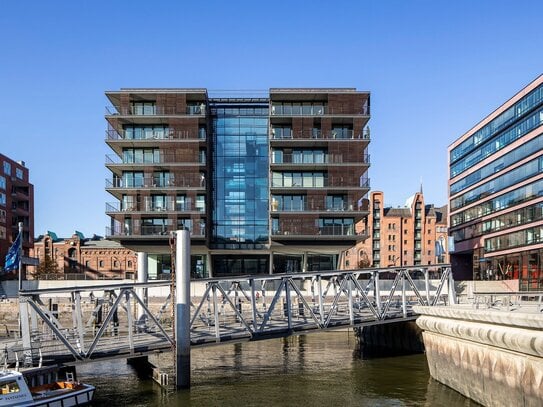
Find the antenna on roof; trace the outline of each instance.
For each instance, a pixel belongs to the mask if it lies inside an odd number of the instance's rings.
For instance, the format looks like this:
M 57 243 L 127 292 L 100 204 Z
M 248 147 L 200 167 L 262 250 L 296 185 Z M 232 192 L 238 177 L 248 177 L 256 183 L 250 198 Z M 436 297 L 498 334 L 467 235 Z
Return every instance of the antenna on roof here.
M 420 193 L 422 196 L 423 192 L 423 180 L 421 175 L 420 180 Z

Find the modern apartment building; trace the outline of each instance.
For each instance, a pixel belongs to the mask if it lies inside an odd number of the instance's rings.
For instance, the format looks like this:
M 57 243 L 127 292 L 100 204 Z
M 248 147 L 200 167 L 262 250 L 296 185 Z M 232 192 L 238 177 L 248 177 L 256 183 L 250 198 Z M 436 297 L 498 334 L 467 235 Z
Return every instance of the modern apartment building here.
M 114 152 L 106 157 L 106 165 L 113 175 L 106 182 L 106 190 L 116 199 L 106 205 L 106 212 L 111 218 L 111 226 L 106 234 L 128 248 L 148 254 L 148 269 L 151 277 L 169 272 L 171 261 L 170 232 L 182 228 L 191 230 L 192 271 L 195 277 L 307 271 L 338 268 L 342 254 L 365 236 L 356 233 L 355 225 L 368 214 L 362 203 L 369 190 L 368 169 L 369 165 L 367 124 L 370 117 L 370 94 L 352 89 L 272 89 L 263 97 L 210 97 L 206 89 L 125 89 L 105 93 L 113 106 L 105 113 L 108 126 L 106 142 Z
M 18 223 L 23 222 L 23 251 L 27 254 L 33 243 L 34 225 L 34 193 L 33 186 L 29 181 L 29 170 L 25 167 L 25 163 L 21 161 L 17 162 L 0 153 L 0 262 L 0 266 L 4 266 L 5 257 L 12 243 L 18 235 Z
M 448 263 L 447 212 L 447 206 L 437 207 L 424 203 L 424 197 L 422 193 L 416 193 L 408 199 L 404 207 L 385 207 L 384 192 L 375 191 L 370 193 L 369 206 L 370 211 L 367 220 L 367 225 L 361 224 L 360 227 L 365 227 L 369 238 L 359 243 L 346 253 L 344 268 L 353 269 L 369 267 L 394 267 Z
M 519 279 L 521 289 L 543 289 L 543 283 L 543 173 L 543 74 L 519 92 L 457 140 L 449 148 L 449 187 L 450 233 L 454 239 L 454 251 L 450 256 L 456 278 L 493 279 Z

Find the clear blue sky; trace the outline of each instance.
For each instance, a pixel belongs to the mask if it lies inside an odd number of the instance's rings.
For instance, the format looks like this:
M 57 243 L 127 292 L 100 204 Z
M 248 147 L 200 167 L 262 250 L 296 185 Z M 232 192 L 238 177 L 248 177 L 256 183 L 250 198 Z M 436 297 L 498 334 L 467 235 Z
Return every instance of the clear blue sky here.
M 103 190 L 106 176 L 104 155 L 109 152 L 105 144 L 104 91 L 128 87 L 205 87 L 210 90 L 265 89 L 272 87 L 354 87 L 372 92 L 371 161 L 370 175 L 372 188 L 385 191 L 386 205 L 403 205 L 407 197 L 418 190 L 422 178 L 427 203 L 446 204 L 447 195 L 447 146 L 543 71 L 541 20 L 543 5 L 541 1 L 462 0 L 448 1 L 254 1 L 4 1 L 0 7 L 0 87 L 2 94 L 0 114 L 0 152 L 16 160 L 25 160 L 35 187 L 35 236 L 50 229 L 65 237 L 77 229 L 87 235 L 104 234 L 106 224 L 105 202 L 115 200 Z

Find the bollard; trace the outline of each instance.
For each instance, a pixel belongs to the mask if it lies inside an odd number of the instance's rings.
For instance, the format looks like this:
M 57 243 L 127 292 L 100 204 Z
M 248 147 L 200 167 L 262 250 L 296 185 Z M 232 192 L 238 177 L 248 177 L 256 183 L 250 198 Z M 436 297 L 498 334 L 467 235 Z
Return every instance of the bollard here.
M 190 232 L 187 230 L 176 231 L 176 317 L 176 386 L 178 389 L 190 387 L 190 282 Z

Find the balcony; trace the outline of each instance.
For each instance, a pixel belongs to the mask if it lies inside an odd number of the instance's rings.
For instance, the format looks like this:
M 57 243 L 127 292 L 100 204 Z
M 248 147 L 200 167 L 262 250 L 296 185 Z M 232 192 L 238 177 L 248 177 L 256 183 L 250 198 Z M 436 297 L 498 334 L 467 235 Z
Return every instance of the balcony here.
M 151 106 L 147 109 L 143 110 L 132 107 L 134 106 L 124 107 L 105 106 L 105 116 L 166 116 L 189 115 L 193 115 L 204 116 L 206 113 L 206 104 L 201 104 L 199 105 L 190 105 L 180 112 L 177 107 L 155 106 Z
M 333 131 L 322 132 L 320 129 L 304 130 L 295 132 L 289 131 L 291 132 L 274 131 L 274 129 L 271 130 L 270 139 L 273 140 L 336 140 L 370 140 L 370 133 L 369 128 L 365 128 L 362 132 L 355 133 L 353 130 Z
M 335 212 L 339 213 L 352 212 L 368 212 L 361 206 L 359 206 L 357 201 L 346 201 L 341 204 L 332 206 L 326 206 L 325 202 L 316 201 L 310 202 L 304 202 L 300 205 L 285 205 L 281 206 L 278 201 L 272 200 L 270 207 L 271 213 L 280 213 L 287 212 L 285 213 L 300 212 L 322 212 L 331 213 Z
M 171 201 L 167 201 L 161 204 L 154 204 L 150 199 L 148 202 L 140 203 L 135 203 L 109 202 L 106 203 L 106 213 L 110 214 L 114 214 L 132 212 L 153 213 L 176 212 L 194 212 L 204 214 L 205 212 L 205 206 L 189 203 L 181 204 Z
M 370 154 L 364 154 L 361 156 L 359 161 L 347 161 L 342 154 L 331 154 L 313 155 L 310 160 L 304 158 L 302 154 L 297 154 L 285 153 L 277 157 L 272 154 L 272 165 L 285 165 L 308 166 L 314 166 L 335 164 L 356 165 L 364 164 L 365 165 L 370 165 Z
M 282 221 L 278 228 L 272 229 L 272 236 L 277 239 L 278 237 L 283 238 L 305 238 L 312 237 L 310 238 L 323 237 L 352 237 L 352 239 L 363 236 L 355 233 L 354 225 L 341 225 L 323 226 L 319 227 L 317 226 L 303 225 L 299 222 L 295 222 L 291 223 Z
M 155 189 L 159 190 L 164 189 L 177 189 L 190 188 L 205 189 L 205 179 L 200 175 L 186 175 L 184 176 L 175 174 L 177 175 L 175 177 L 167 180 L 163 180 L 152 177 L 145 177 L 140 179 L 124 180 L 121 178 L 107 178 L 105 184 L 106 189 Z
M 145 132 L 143 136 L 137 138 L 124 130 L 120 132 L 112 128 L 106 130 L 106 140 L 120 141 L 143 142 L 161 140 L 179 140 L 202 141 L 206 141 L 206 135 L 205 131 L 174 130 L 168 129 L 165 131 L 157 131 Z
M 105 159 L 106 165 L 120 165 L 128 167 L 136 167 L 153 165 L 158 164 L 185 165 L 205 165 L 205 162 L 201 162 L 201 156 L 199 156 L 198 151 L 187 153 L 180 153 L 163 151 L 159 151 L 158 153 L 151 154 L 147 157 L 143 158 L 135 158 L 130 161 L 126 161 L 124 160 L 116 154 L 108 154 Z
M 336 115 L 348 115 L 346 116 L 363 115 L 367 116 L 370 115 L 370 110 L 369 106 L 362 106 L 356 109 L 341 106 L 335 107 L 330 107 L 324 104 L 272 104 L 270 114 L 273 116 L 313 116 Z
M 347 189 L 369 189 L 369 178 L 362 178 L 359 180 L 354 180 L 348 177 L 338 176 L 329 176 L 324 178 L 318 178 L 304 181 L 303 179 L 299 180 L 294 179 L 288 182 L 272 179 L 271 189 L 284 189 L 289 191 L 289 192 L 295 189 L 303 190 L 315 188 L 340 189 L 340 190 Z
M 142 225 L 131 229 L 122 227 L 121 225 L 118 225 L 114 228 L 106 227 L 106 237 L 119 238 L 142 239 L 153 238 L 168 239 L 171 233 L 182 228 L 171 225 Z M 205 231 L 205 225 L 196 225 L 188 230 L 190 230 L 191 238 L 204 238 L 206 234 Z

